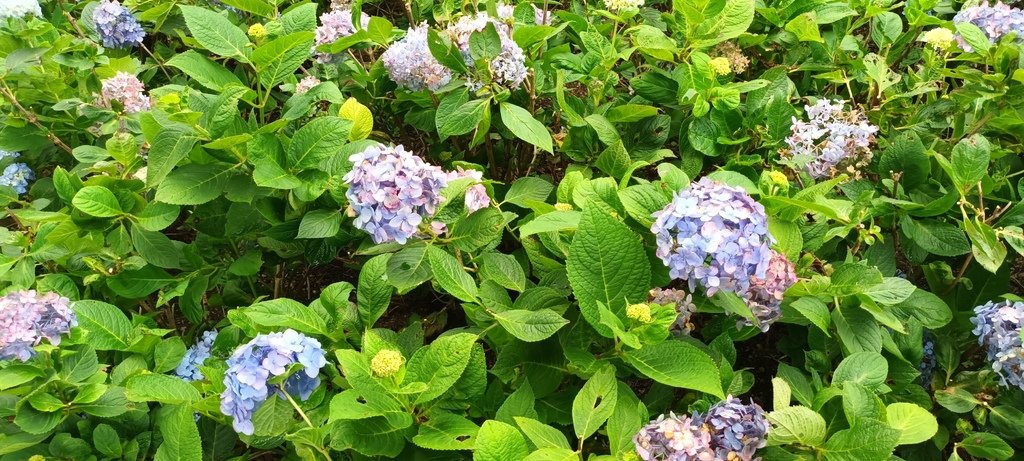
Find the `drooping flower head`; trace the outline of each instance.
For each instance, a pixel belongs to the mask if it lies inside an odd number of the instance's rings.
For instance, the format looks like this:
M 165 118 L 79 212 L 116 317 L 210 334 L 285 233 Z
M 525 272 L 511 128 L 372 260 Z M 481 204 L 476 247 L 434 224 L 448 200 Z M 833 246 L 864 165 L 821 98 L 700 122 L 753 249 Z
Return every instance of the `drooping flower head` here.
M 732 292 L 742 295 L 749 289 L 752 277 L 764 278 L 771 258 L 770 244 L 774 241 L 768 231 L 767 220 L 763 206 L 756 202 L 742 189 L 725 185 L 707 178 L 703 178 L 675 194 L 671 203 L 652 215 L 656 219 L 650 230 L 656 235 L 657 255 L 669 269 L 671 277 L 687 281 L 691 292 L 700 284 L 710 297 L 720 290 Z
M 44 337 L 53 345 L 60 345 L 61 336 L 70 332 L 71 328 L 77 325 L 77 319 L 70 307 L 70 301 L 56 293 L 40 294 L 33 290 L 12 292 L 0 298 L 0 360 L 18 359 L 25 362 L 34 355 L 34 346 L 39 345 Z
M 780 307 L 785 291 L 797 281 L 793 263 L 784 255 L 772 250 L 769 264 L 764 277 L 753 276 L 745 299 L 757 321 L 756 325 L 764 331 L 768 330 L 769 326 L 781 317 L 781 311 Z
M 845 101 L 841 100 L 830 101 L 824 98 L 819 100 L 813 105 L 806 105 L 805 109 L 809 118 L 807 122 L 793 118 L 790 135 L 786 140 L 788 147 L 787 155 L 806 161 L 806 170 L 811 177 L 818 179 L 832 176 L 843 171 L 856 174 L 859 168 L 868 165 L 872 158 L 871 144 L 875 141 L 875 135 L 879 128 L 869 123 L 862 112 L 855 110 L 844 110 Z
M 302 94 L 308 92 L 312 88 L 321 83 L 321 81 L 316 77 L 312 75 L 308 75 L 298 82 L 295 87 L 295 94 Z
M 11 18 L 21 19 L 29 15 L 38 16 L 42 16 L 42 11 L 38 0 L 4 0 L 0 2 L 0 20 L 5 20 Z
M 393 147 L 376 144 L 348 158 L 353 164 L 352 170 L 343 178 L 349 188 L 345 195 L 349 201 L 349 215 L 355 218 L 354 225 L 370 234 L 375 243 L 396 242 L 403 244 L 417 232 L 421 223 L 433 216 L 441 200 L 440 191 L 448 184 L 447 176 L 440 167 L 428 164 L 419 157 L 407 151 L 401 145 Z
M 353 12 L 351 8 L 326 12 L 320 16 L 320 21 L 321 25 L 315 30 L 315 46 L 333 43 L 339 39 L 350 36 L 357 30 L 352 20 Z M 327 63 L 332 61 L 335 56 L 329 53 L 316 52 L 317 62 L 322 63 Z M 368 26 L 370 17 L 361 11 L 361 27 L 364 29 Z
M 464 203 L 468 213 L 472 213 L 480 209 L 490 206 L 490 199 L 487 193 L 486 187 L 482 184 L 475 184 L 466 189 Z M 477 181 L 482 181 L 483 177 L 481 172 L 477 170 L 466 170 L 461 167 L 457 167 L 456 171 L 452 171 L 447 174 L 449 182 L 461 178 L 471 178 Z
M 101 95 L 105 104 L 109 107 L 111 102 L 116 101 L 120 103 L 126 113 L 136 113 L 145 111 L 150 109 L 151 105 L 150 98 L 145 93 L 145 88 L 143 83 L 134 75 L 123 72 L 118 72 L 114 77 L 106 79 L 102 83 L 102 88 Z
M 470 50 L 470 38 L 473 33 L 481 31 L 489 24 L 494 24 L 501 43 L 501 50 L 497 56 L 491 60 L 489 67 L 491 78 L 494 82 L 514 88 L 519 86 L 526 77 L 527 71 L 524 52 L 512 38 L 510 25 L 492 19 L 486 12 L 480 12 L 474 15 L 461 16 L 457 21 L 449 25 L 447 31 L 453 42 L 458 46 L 466 64 L 470 67 L 474 65 Z
M 1005 301 L 997 303 L 991 301 L 975 308 L 975 314 L 970 320 L 975 326 L 973 332 L 978 338 L 979 344 L 986 348 L 987 358 L 992 364 L 992 369 L 1000 376 L 1000 384 L 1007 387 L 1014 386 L 1024 389 L 1024 348 L 1022 344 L 1021 333 L 1024 322 L 1024 302 L 1017 302 Z
M 674 305 L 677 312 L 677 317 L 671 328 L 672 332 L 682 335 L 689 335 L 694 328 L 691 318 L 696 311 L 696 306 L 692 300 L 692 295 L 683 290 L 669 288 L 669 289 L 655 288 L 650 290 L 648 298 L 649 303 L 661 305 Z
M 429 50 L 427 40 L 429 26 L 425 22 L 416 27 L 410 27 L 404 37 L 390 46 L 381 56 L 381 60 L 391 79 L 399 85 L 413 91 L 428 89 L 432 91 L 436 91 L 450 82 L 452 74 L 450 70 L 435 59 Z
M 174 372 L 177 376 L 182 378 L 187 381 L 199 381 L 205 379 L 199 368 L 211 354 L 212 347 L 217 337 L 217 331 L 210 330 L 203 333 L 201 339 L 188 349 Z
M 257 408 L 274 392 L 285 398 L 282 392 L 287 392 L 305 401 L 320 384 L 319 371 L 326 363 L 325 354 L 318 341 L 290 329 L 283 332 L 258 335 L 246 344 L 238 348 L 227 361 L 228 368 L 224 377 L 225 389 L 221 395 L 221 412 L 233 419 L 233 428 L 241 434 L 252 435 L 254 431 L 252 417 Z M 304 369 L 291 375 L 284 383 L 283 389 L 276 385 L 268 385 L 267 381 L 274 377 L 283 375 L 293 363 L 300 363 Z
M 30 182 L 35 179 L 35 174 L 27 164 L 23 163 L 12 163 L 5 168 L 0 176 L 0 186 L 7 186 L 12 188 L 20 195 L 27 193 Z
M 769 424 L 762 408 L 755 403 L 744 404 L 738 399 L 730 396 L 725 400 L 711 407 L 701 421 L 705 425 L 710 428 L 712 443 L 718 460 L 753 461 L 756 450 L 766 446 L 769 429 Z
M 717 460 L 711 444 L 711 433 L 698 421 L 691 417 L 685 416 L 679 417 L 671 413 L 667 415 L 661 415 L 640 430 L 633 439 L 637 454 L 643 461 L 713 461 Z
M 993 6 L 977 5 L 965 8 L 956 14 L 953 19 L 954 24 L 969 23 L 975 25 L 985 33 L 991 43 L 996 43 L 1004 36 L 1015 32 L 1017 41 L 1024 41 L 1024 10 L 1012 7 L 998 0 Z M 967 52 L 972 52 L 973 48 L 957 33 L 956 39 L 960 47 Z
M 104 0 L 94 9 L 93 18 L 97 32 L 101 38 L 104 47 L 111 48 L 127 48 L 140 45 L 145 37 L 145 33 L 138 21 L 127 8 L 123 6 L 116 0 Z

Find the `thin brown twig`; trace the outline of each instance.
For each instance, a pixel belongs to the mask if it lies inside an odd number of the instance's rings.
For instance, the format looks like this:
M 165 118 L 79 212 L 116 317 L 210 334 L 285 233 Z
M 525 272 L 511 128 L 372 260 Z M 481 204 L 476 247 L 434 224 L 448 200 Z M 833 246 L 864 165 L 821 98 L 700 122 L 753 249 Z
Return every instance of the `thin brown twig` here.
M 27 109 L 20 104 L 15 96 L 7 86 L 3 85 L 0 89 L 0 92 L 10 101 L 13 106 L 21 112 L 28 122 L 35 126 L 44 132 L 49 140 L 55 145 L 68 153 L 72 153 L 72 149 L 55 135 L 46 127 L 39 122 L 38 117 L 35 113 Z

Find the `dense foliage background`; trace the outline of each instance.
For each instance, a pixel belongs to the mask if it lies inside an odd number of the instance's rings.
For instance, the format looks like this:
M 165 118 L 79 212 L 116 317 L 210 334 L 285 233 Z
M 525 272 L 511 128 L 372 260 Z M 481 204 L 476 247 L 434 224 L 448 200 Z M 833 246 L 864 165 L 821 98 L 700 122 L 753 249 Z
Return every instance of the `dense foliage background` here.
M 479 459 L 483 460 L 666 459 L 856 460 L 1013 459 L 1024 446 L 1024 299 L 1019 252 L 1024 251 L 1021 144 L 1024 139 L 1024 13 L 1012 5 L 880 0 L 579 0 L 526 2 L 213 0 L 0 1 L 0 247 L 0 459 Z

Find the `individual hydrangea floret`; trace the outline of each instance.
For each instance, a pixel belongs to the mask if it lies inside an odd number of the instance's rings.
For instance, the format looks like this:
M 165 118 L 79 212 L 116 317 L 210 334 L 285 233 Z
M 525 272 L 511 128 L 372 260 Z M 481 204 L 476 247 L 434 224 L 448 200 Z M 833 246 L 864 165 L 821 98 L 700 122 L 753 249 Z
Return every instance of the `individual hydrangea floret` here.
M 609 11 L 616 12 L 623 10 L 639 8 L 644 5 L 644 0 L 604 0 L 604 5 Z
M 718 460 L 752 461 L 756 450 L 766 446 L 769 426 L 765 413 L 761 407 L 755 403 L 744 404 L 738 399 L 730 396 L 725 400 L 711 407 L 701 421 L 706 426 L 710 428 L 712 443 Z
M 312 88 L 321 83 L 321 82 L 316 76 L 308 75 L 302 79 L 296 84 L 295 89 L 295 94 L 302 94 L 308 92 Z
M 357 30 L 352 20 L 353 16 L 353 12 L 350 8 L 330 11 L 320 16 L 320 21 L 321 25 L 315 30 L 315 46 L 334 43 L 336 40 L 352 35 Z M 319 63 L 329 63 L 334 59 L 335 55 L 328 53 L 320 52 L 316 52 L 316 58 Z M 363 29 L 368 27 L 370 17 L 364 13 L 360 12 L 361 16 L 360 22 Z
M 656 235 L 657 255 L 669 269 L 672 278 L 688 281 L 691 293 L 700 285 L 706 290 L 706 295 L 711 296 L 722 290 L 744 295 L 749 289 L 752 277 L 764 278 L 771 258 L 770 244 L 774 241 L 768 231 L 767 220 L 763 206 L 756 202 L 742 189 L 725 185 L 707 178 L 703 179 L 676 193 L 671 203 L 652 215 L 656 219 L 650 230 Z
M 370 368 L 374 375 L 380 377 L 390 377 L 396 374 L 404 363 L 405 359 L 399 351 L 388 349 L 382 349 L 371 360 Z
M 7 186 L 12 188 L 20 195 L 27 193 L 30 182 L 35 179 L 35 174 L 27 164 L 23 163 L 12 163 L 5 168 L 0 176 L 0 186 Z
M 298 396 L 305 401 L 320 384 L 319 371 L 326 363 L 324 350 L 316 339 L 309 338 L 289 328 L 283 332 L 259 335 L 235 351 L 227 361 L 228 368 L 224 377 L 225 389 L 221 395 L 221 412 L 233 418 L 232 425 L 237 432 L 251 436 L 254 431 L 252 417 L 257 408 L 275 391 L 282 398 L 286 398 L 283 392 Z M 266 382 L 270 379 L 285 374 L 291 364 L 300 363 L 303 369 L 286 378 L 283 388 Z
M 425 22 L 418 26 L 410 28 L 402 39 L 392 44 L 381 56 L 381 60 L 391 79 L 399 85 L 413 91 L 427 89 L 431 91 L 436 91 L 450 82 L 452 75 L 450 70 L 435 59 L 429 50 L 427 41 L 428 26 Z
M 766 273 L 764 277 L 753 276 L 745 299 L 756 320 L 756 326 L 764 331 L 768 330 L 769 326 L 781 317 L 781 311 L 780 307 L 785 291 L 797 282 L 794 265 L 786 256 L 773 250 Z
M 174 371 L 175 375 L 187 381 L 200 381 L 205 378 L 199 368 L 211 354 L 213 344 L 217 337 L 217 331 L 207 331 L 202 334 L 201 339 L 189 348 L 186 351 L 181 361 Z
M 689 335 L 695 328 L 691 320 L 693 315 L 696 311 L 696 306 L 692 300 L 692 295 L 683 290 L 675 289 L 669 289 L 655 288 L 649 291 L 648 303 L 663 305 L 674 305 L 677 313 L 677 317 L 670 329 L 677 334 L 682 335 Z
M 501 49 L 497 57 L 492 59 L 489 66 L 490 74 L 492 81 L 513 88 L 518 87 L 526 77 L 528 71 L 525 64 L 525 55 L 523 51 L 513 39 L 509 25 L 495 20 L 485 12 L 480 12 L 474 15 L 467 15 L 461 17 L 447 28 L 447 32 L 454 43 L 458 46 L 466 64 L 470 66 L 475 65 L 470 50 L 470 38 L 474 33 L 484 30 L 488 24 L 493 24 L 498 32 L 501 44 Z M 471 82 L 471 86 L 476 86 L 475 82 Z
M 1024 348 L 1022 344 L 1021 332 L 1024 321 L 1024 302 L 1003 301 L 998 303 L 990 302 L 975 308 L 975 315 L 970 319 L 974 325 L 973 334 L 977 336 L 979 344 L 985 348 L 988 360 L 992 363 L 992 368 L 998 375 L 1000 379 L 1000 384 L 1007 387 L 1014 386 L 1024 389 Z
M 991 43 L 996 43 L 1004 36 L 1015 33 L 1017 41 L 1024 41 L 1024 10 L 1011 7 L 1003 2 L 996 2 L 993 6 L 978 5 L 965 8 L 956 14 L 953 19 L 954 24 L 970 23 L 982 30 L 988 38 Z M 957 33 L 956 40 L 961 48 L 967 52 L 972 52 L 973 48 L 965 41 L 961 35 Z
M 487 194 L 486 187 L 482 184 L 473 184 L 466 190 L 464 201 L 467 213 L 472 213 L 480 209 L 487 208 L 490 204 L 490 198 Z M 462 178 L 471 178 L 477 182 L 482 181 L 483 177 L 482 172 L 475 170 L 466 170 L 461 167 L 457 167 L 457 169 L 448 173 L 448 180 L 451 181 Z
M 926 43 L 939 50 L 945 50 L 951 47 L 955 41 L 955 37 L 952 31 L 940 27 L 929 30 L 923 34 L 921 40 Z
M 60 345 L 61 336 L 70 332 L 71 328 L 77 325 L 77 319 L 70 307 L 70 300 L 52 292 L 40 294 L 33 290 L 12 292 L 0 298 L 0 360 L 16 359 L 25 362 L 34 355 L 34 346 L 39 345 L 44 337 L 52 345 Z
M 104 47 L 111 48 L 127 48 L 140 45 L 145 37 L 145 33 L 138 21 L 127 8 L 123 6 L 116 0 L 104 0 L 94 9 L 93 18 L 97 32 L 101 38 Z
M 401 145 L 393 147 L 375 144 L 348 158 L 353 164 L 352 170 L 343 179 L 349 187 L 346 196 L 350 202 L 348 212 L 354 218 L 354 226 L 370 234 L 375 243 L 396 242 L 403 244 L 417 233 L 422 222 L 434 215 L 441 200 L 441 191 L 447 184 L 448 178 L 441 168 L 424 162 L 421 158 L 407 151 Z
M 726 41 L 719 44 L 714 47 L 711 52 L 711 56 L 724 58 L 728 61 L 731 72 L 738 74 L 743 73 L 748 67 L 750 62 L 741 49 L 737 45 L 730 41 Z
M 14 18 L 19 19 L 29 15 L 38 16 L 42 16 L 42 11 L 38 0 L 4 0 L 0 2 L 0 20 L 4 20 L 8 18 Z
M 819 99 L 815 104 L 805 106 L 809 120 L 805 122 L 794 117 L 790 135 L 786 140 L 788 147 L 787 155 L 807 162 L 805 168 L 809 175 L 816 179 L 830 177 L 844 171 L 856 175 L 860 168 L 869 164 L 872 158 L 871 146 L 874 142 L 878 127 L 869 123 L 862 112 L 855 110 L 844 110 L 845 101 L 837 100 Z
M 633 441 L 638 455 L 644 461 L 660 461 L 664 460 L 679 461 L 716 461 L 711 443 L 712 435 L 708 428 L 692 417 L 684 416 L 680 417 L 671 413 L 667 415 L 661 415 L 640 430 L 634 437 Z
M 136 113 L 145 111 L 150 109 L 151 103 L 149 96 L 145 94 L 145 88 L 143 83 L 134 75 L 123 72 L 118 72 L 114 77 L 106 79 L 102 83 L 101 95 L 104 102 L 107 106 L 111 106 L 111 102 L 116 101 L 120 103 L 126 113 Z

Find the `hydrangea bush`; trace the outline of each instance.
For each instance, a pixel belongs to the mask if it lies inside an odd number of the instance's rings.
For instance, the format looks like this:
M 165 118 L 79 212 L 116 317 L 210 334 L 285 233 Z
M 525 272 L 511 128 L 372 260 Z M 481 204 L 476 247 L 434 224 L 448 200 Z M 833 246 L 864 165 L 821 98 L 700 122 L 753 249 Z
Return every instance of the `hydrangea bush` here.
M 858 2 L 650 1 L 380 2 L 271 0 L 114 1 L 0 0 L 0 461 L 60 459 L 281 459 L 311 461 L 386 459 L 771 461 L 1014 460 L 1023 448 L 1024 212 L 1022 13 L 1016 2 Z

